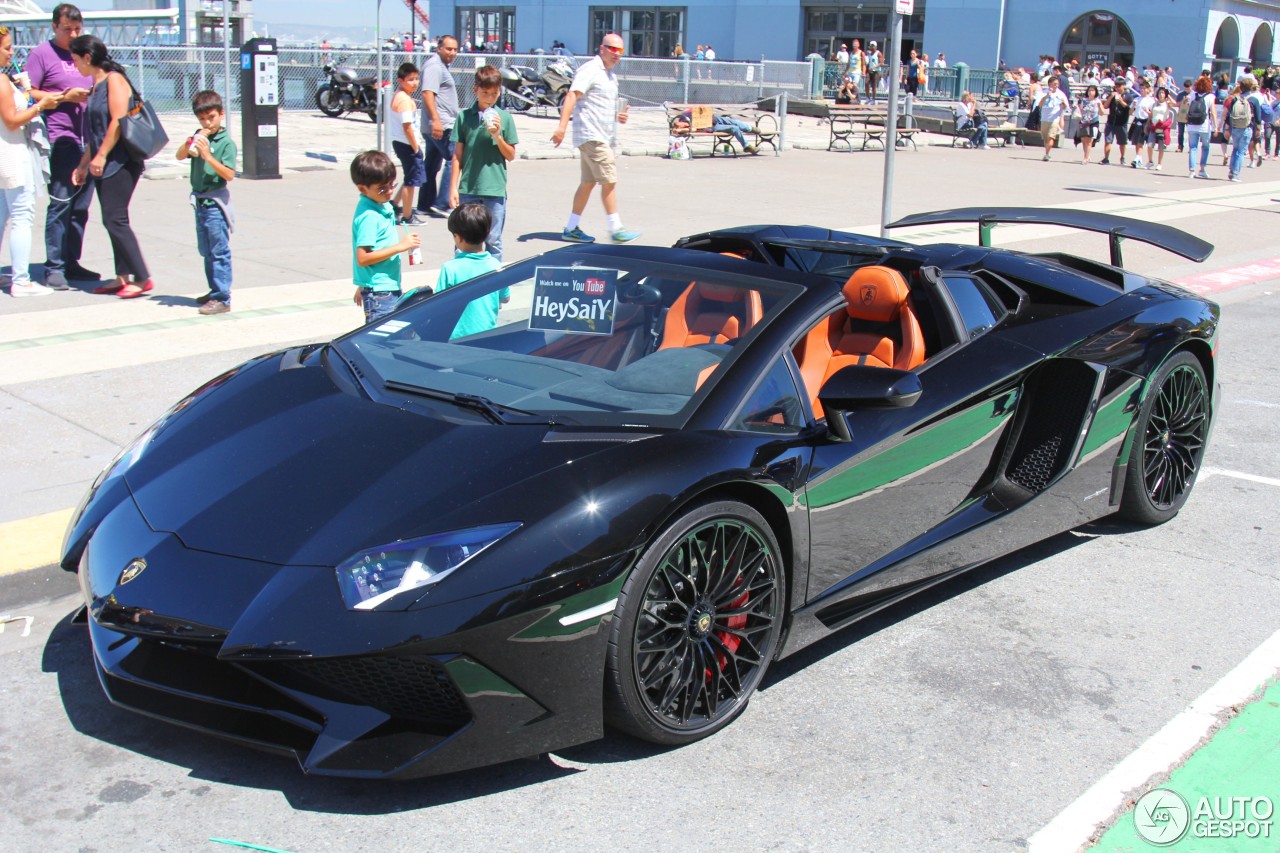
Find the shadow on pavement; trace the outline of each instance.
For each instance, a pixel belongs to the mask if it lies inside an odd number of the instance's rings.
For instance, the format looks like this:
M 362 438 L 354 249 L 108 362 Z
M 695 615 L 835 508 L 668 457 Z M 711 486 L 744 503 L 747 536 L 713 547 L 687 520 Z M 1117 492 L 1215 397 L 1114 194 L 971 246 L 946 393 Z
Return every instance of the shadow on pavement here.
M 520 235 L 516 238 L 518 242 L 527 242 L 535 240 L 545 240 L 570 245 L 571 241 L 564 240 L 560 232 L 531 232 L 529 233 Z

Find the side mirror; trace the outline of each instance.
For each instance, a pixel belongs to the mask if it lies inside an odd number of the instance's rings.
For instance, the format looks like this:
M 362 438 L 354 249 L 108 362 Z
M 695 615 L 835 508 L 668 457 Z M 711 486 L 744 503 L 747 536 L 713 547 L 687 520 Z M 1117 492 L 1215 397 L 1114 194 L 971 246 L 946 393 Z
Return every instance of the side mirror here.
M 630 284 L 620 288 L 618 296 L 620 302 L 635 304 L 647 307 L 660 304 L 662 299 L 661 291 L 656 287 L 646 284 Z
M 913 406 L 924 390 L 917 374 L 908 371 L 861 365 L 851 365 L 838 371 L 829 378 L 819 391 L 818 398 L 826 414 L 829 427 L 842 441 L 851 441 L 852 437 L 846 417 L 849 412 L 858 409 L 881 409 Z

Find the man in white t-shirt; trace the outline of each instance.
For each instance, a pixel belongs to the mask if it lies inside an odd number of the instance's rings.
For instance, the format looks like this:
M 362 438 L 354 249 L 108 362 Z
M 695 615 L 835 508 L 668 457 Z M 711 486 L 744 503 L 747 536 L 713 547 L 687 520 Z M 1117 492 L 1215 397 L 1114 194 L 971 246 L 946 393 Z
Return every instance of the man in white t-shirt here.
M 1045 149 L 1043 160 L 1048 162 L 1053 147 L 1062 132 L 1065 115 L 1070 105 L 1067 96 L 1060 90 L 1058 77 L 1050 76 L 1047 80 L 1047 88 L 1037 102 L 1040 107 L 1041 133 Z
M 842 43 L 836 54 L 835 59 L 836 63 L 840 66 L 840 74 L 843 76 L 849 72 L 850 60 L 850 54 L 847 45 Z
M 614 69 L 621 60 L 624 50 L 623 40 L 619 35 L 611 33 L 604 36 L 596 57 L 578 68 L 562 105 L 559 126 L 550 139 L 557 148 L 562 143 L 571 117 L 573 122 L 573 143 L 579 154 L 581 181 L 573 200 L 572 211 L 561 237 L 568 242 L 590 243 L 595 241 L 580 228 L 580 220 L 595 185 L 600 184 L 601 196 L 613 242 L 626 244 L 641 235 L 623 228 L 616 196 L 617 174 L 613 146 L 616 141 L 618 122 L 626 123 L 628 114 L 618 98 L 618 82 Z

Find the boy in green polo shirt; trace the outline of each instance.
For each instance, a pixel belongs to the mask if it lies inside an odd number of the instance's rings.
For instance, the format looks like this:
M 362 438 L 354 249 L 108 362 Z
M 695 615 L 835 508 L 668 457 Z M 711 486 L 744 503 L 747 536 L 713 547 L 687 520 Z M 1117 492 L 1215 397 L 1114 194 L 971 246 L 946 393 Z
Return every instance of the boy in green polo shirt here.
M 389 202 L 396 186 L 396 167 L 384 152 L 371 150 L 357 155 L 350 166 L 350 176 L 360 194 L 354 213 L 352 225 L 353 251 L 353 278 L 356 288 L 353 301 L 363 309 L 366 323 L 371 323 L 394 310 L 401 293 L 401 254 L 420 246 L 420 239 L 415 233 L 400 238 L 395 210 Z
M 475 104 L 458 114 L 453 129 L 454 154 L 450 192 L 450 206 L 456 208 L 459 204 L 479 203 L 489 211 L 491 222 L 485 245 L 489 254 L 498 261 L 502 262 L 502 231 L 504 226 L 507 189 L 507 163 L 515 158 L 518 137 L 512 115 L 496 106 L 502 90 L 500 73 L 496 67 L 486 65 L 477 69 L 475 75 Z
M 211 315 L 229 312 L 232 280 L 231 256 L 229 238 L 234 229 L 234 213 L 228 188 L 229 182 L 234 179 L 238 147 L 225 130 L 223 103 L 219 93 L 204 89 L 193 96 L 192 107 L 201 127 L 178 148 L 176 157 L 179 161 L 190 159 L 191 203 L 195 209 L 198 250 L 203 259 L 209 292 L 197 299 L 200 315 Z

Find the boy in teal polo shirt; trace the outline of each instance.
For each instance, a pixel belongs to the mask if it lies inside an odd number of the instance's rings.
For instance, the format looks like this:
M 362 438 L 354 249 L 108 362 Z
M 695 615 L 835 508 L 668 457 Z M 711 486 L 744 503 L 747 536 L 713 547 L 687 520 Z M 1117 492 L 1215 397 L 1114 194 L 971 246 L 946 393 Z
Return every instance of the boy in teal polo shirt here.
M 452 207 L 467 203 L 481 203 L 490 213 L 490 228 L 484 243 L 488 253 L 500 263 L 502 259 L 502 231 L 504 226 L 507 189 L 507 163 L 515 158 L 518 137 L 512 116 L 495 105 L 502 91 L 500 73 L 496 67 L 485 65 L 475 71 L 475 104 L 458 114 L 453 129 L 454 155 L 449 199 Z
M 454 258 L 442 264 L 435 292 L 442 291 L 499 268 L 501 263 L 485 250 L 484 241 L 491 228 L 491 218 L 485 205 L 473 202 L 456 205 L 448 220 L 448 227 L 453 237 L 456 249 Z M 496 327 L 500 305 L 511 299 L 508 287 L 473 300 L 464 308 L 450 336 L 451 340 L 490 330 Z
M 190 159 L 191 203 L 195 209 L 198 251 L 204 260 L 204 270 L 210 291 L 196 300 L 202 316 L 230 312 L 232 273 L 229 238 L 234 229 L 234 213 L 228 188 L 229 182 L 234 179 L 238 148 L 225 129 L 223 103 L 219 94 L 211 90 L 202 90 L 192 98 L 192 107 L 201 127 L 177 149 L 176 158 L 180 161 Z
M 356 286 L 353 301 L 364 310 L 366 325 L 393 311 L 401 294 L 401 254 L 420 246 L 420 239 L 415 233 L 400 238 L 395 210 L 389 202 L 395 190 L 396 169 L 390 158 L 382 151 L 370 150 L 357 155 L 350 166 L 350 175 L 361 196 L 355 208 L 352 225 L 353 251 L 353 279 Z

